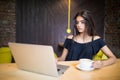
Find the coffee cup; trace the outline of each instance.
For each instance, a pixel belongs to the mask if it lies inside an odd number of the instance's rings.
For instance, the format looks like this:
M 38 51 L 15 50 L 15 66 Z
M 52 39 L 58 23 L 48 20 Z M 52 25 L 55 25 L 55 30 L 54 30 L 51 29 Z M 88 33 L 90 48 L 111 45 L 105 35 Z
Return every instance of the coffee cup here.
M 80 64 L 79 62 L 78 67 L 82 70 L 89 71 L 94 69 L 93 66 L 93 62 L 95 61 L 88 59 L 81 59 L 79 60 Z

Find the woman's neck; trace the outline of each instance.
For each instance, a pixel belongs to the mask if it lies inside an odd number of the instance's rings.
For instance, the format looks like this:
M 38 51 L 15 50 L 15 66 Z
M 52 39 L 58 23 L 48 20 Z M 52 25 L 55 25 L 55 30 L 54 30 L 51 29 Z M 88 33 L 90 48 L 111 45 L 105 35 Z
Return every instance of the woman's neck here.
M 78 37 L 85 39 L 88 39 L 86 38 L 91 37 L 86 33 L 82 33 L 78 34 Z
M 80 43 L 84 43 L 89 42 L 91 41 L 92 37 L 87 34 L 80 34 L 76 36 L 76 41 Z

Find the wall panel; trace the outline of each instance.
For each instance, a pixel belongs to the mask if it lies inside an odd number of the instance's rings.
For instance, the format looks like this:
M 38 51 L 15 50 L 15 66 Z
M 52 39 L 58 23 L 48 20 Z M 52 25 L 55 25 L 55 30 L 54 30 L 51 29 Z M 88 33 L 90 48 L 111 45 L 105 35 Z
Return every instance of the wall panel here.
M 67 4 L 68 6 L 67 0 L 27 0 L 17 0 L 16 3 L 16 42 L 25 43 L 38 44 L 47 45 L 51 45 L 54 47 L 54 51 L 60 55 L 61 51 L 59 49 L 58 44 L 59 42 L 63 42 L 65 40 L 65 36 L 67 35 L 66 31 L 67 25 L 67 9 L 68 11 Z M 81 9 L 88 9 L 92 11 L 94 15 L 94 19 L 97 32 L 103 37 L 104 31 L 104 0 L 71 0 L 71 30 L 73 27 L 74 23 L 73 19 L 75 14 Z

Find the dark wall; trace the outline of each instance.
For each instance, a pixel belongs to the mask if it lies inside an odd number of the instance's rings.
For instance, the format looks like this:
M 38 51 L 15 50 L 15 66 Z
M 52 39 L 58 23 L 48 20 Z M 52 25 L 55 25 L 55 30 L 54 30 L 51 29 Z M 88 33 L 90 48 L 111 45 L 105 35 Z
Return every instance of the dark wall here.
M 113 52 L 116 56 L 116 57 L 120 58 L 120 0 L 105 0 L 106 5 L 105 8 L 105 16 L 106 14 L 105 21 L 105 38 L 106 42 L 108 45 L 108 46 Z
M 67 1 L 69 0 L 27 0 L 17 0 L 16 3 L 16 42 L 25 43 L 37 44 L 48 45 L 52 45 L 54 49 L 54 51 L 60 55 L 61 51 L 59 51 L 58 43 L 60 42 L 64 42 L 66 35 L 69 35 L 66 33 L 67 23 L 67 19 L 68 5 Z M 92 11 L 94 15 L 93 17 L 95 22 L 96 29 L 99 35 L 103 37 L 104 29 L 104 0 L 71 0 L 71 30 L 73 27 L 74 23 L 73 18 L 76 13 L 81 9 L 87 9 Z

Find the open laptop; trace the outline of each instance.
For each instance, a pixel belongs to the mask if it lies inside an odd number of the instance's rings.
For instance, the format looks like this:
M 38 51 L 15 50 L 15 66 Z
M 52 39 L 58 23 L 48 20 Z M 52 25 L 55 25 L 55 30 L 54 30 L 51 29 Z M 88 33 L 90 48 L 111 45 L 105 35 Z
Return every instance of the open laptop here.
M 9 42 L 8 44 L 12 53 L 12 54 L 19 69 L 20 69 L 33 72 L 40 73 L 40 74 L 52 76 L 57 77 L 63 73 L 69 66 L 57 65 L 55 59 L 54 55 L 53 48 L 52 46 L 44 45 L 27 44 L 19 43 L 15 43 Z M 57 68 L 58 67 L 60 68 Z

